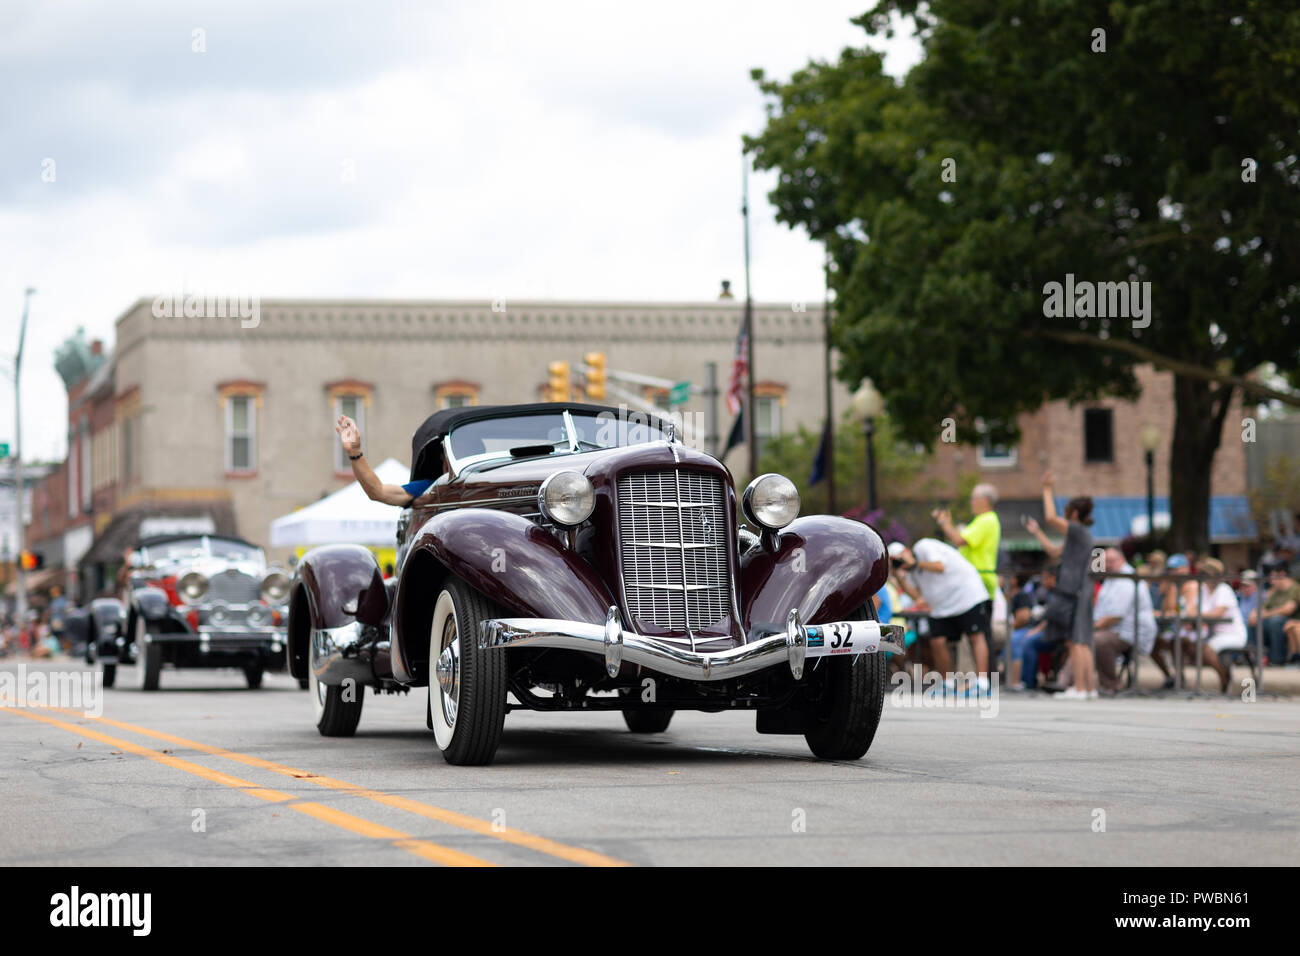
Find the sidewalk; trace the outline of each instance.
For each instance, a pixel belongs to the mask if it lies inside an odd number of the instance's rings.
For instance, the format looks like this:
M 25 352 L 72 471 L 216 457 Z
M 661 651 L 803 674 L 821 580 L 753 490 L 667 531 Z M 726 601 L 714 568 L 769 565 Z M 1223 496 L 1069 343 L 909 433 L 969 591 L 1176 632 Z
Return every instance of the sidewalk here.
M 1261 686 L 1254 688 L 1257 694 L 1269 694 L 1283 696 L 1300 696 L 1300 667 L 1265 667 Z M 1159 692 L 1165 677 L 1152 659 L 1143 655 L 1138 662 L 1138 685 L 1136 689 L 1139 693 Z M 1243 664 L 1232 667 L 1232 682 L 1234 696 L 1240 695 L 1243 690 L 1242 682 L 1253 676 L 1253 672 Z M 958 648 L 955 666 L 959 672 L 968 672 L 974 668 L 967 641 L 962 641 Z M 1218 676 L 1209 667 L 1202 667 L 1201 672 L 1201 690 L 1218 695 Z M 1196 689 L 1196 669 L 1193 661 L 1186 661 L 1183 671 L 1183 691 L 1191 691 Z M 1005 663 L 1005 651 L 999 657 L 999 663 Z
M 1300 696 L 1300 667 L 1268 667 L 1264 669 L 1261 685 L 1255 688 L 1256 693 L 1290 696 Z M 1151 658 L 1143 656 L 1138 662 L 1138 689 L 1142 692 L 1158 690 L 1164 681 L 1164 676 Z M 1237 696 L 1244 690 L 1242 682 L 1253 676 L 1253 671 L 1245 665 L 1232 666 L 1232 692 Z M 1202 667 L 1201 672 L 1201 690 L 1218 694 L 1219 677 L 1208 667 Z M 1186 662 L 1183 671 L 1183 690 L 1195 690 L 1197 673 L 1193 662 Z

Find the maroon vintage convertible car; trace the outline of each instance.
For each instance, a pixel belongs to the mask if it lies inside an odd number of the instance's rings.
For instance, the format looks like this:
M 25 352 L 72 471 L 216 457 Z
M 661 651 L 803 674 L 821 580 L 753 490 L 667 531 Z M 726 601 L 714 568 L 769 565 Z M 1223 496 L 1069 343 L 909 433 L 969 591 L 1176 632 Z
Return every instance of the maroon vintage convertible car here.
M 888 576 L 888 558 L 879 535 L 865 524 L 828 515 L 798 518 L 799 497 L 791 481 L 773 473 L 756 477 L 742 495 L 742 512 L 756 530 L 737 524 L 736 491 L 725 465 L 677 440 L 671 423 L 613 407 L 550 403 L 445 410 L 432 415 L 415 433 L 410 489 L 421 496 L 399 518 L 396 576 L 386 582 L 367 549 L 341 545 L 315 548 L 300 560 L 291 589 L 288 642 L 292 675 L 309 681 L 318 730 L 325 736 L 350 736 L 358 725 L 366 688 L 386 692 L 429 686 L 427 721 L 446 760 L 455 764 L 485 764 L 494 758 L 509 710 L 620 710 L 632 732 L 663 732 L 676 710 L 753 710 L 759 733 L 802 734 L 817 757 L 855 760 L 866 753 L 876 732 L 886 691 L 885 650 L 902 651 L 901 628 L 876 623 L 871 598 Z

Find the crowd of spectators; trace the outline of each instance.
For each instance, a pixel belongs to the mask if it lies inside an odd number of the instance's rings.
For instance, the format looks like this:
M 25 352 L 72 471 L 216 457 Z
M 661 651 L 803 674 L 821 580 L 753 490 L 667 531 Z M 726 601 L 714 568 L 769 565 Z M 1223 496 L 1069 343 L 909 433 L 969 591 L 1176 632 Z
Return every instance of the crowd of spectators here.
M 1251 568 L 1231 572 L 1213 555 L 1167 554 L 1156 550 L 1129 560 L 1119 548 L 1095 549 L 1090 532 L 1092 501 L 1086 495 L 1070 499 L 1059 515 L 1050 471 L 1043 479 L 1044 522 L 1022 519 L 1051 563 L 1039 573 L 1020 572 L 1011 580 L 991 573 L 1001 533 L 993 507 L 998 497 L 993 486 L 981 485 L 972 496 L 972 522 L 955 526 L 946 510 L 933 513 L 942 536 L 890 544 L 892 575 L 882 596 L 907 631 L 908 659 L 944 674 L 947 693 L 984 693 L 989 685 L 989 667 L 1004 666 L 1003 685 L 1019 690 L 1047 689 L 1061 700 L 1088 700 L 1122 691 L 1125 671 L 1137 657 L 1149 657 L 1164 676 L 1163 690 L 1177 686 L 1175 666 L 1194 667 L 1198 659 L 1216 674 L 1220 691 L 1231 692 L 1233 663 L 1274 667 L 1300 665 L 1300 584 L 1292 574 L 1296 553 L 1289 544 L 1279 544 L 1264 553 L 1262 575 Z M 969 641 L 976 679 L 963 689 L 953 675 L 954 648 L 963 638 Z M 1263 660 L 1254 661 L 1256 628 L 1263 626 Z
M 0 624 L 0 657 L 18 655 L 39 658 L 59 657 L 71 652 L 66 629 L 68 613 L 73 607 L 59 587 L 55 586 L 50 591 L 44 606 L 29 609 L 24 621 L 15 620 L 13 614 L 6 614 Z

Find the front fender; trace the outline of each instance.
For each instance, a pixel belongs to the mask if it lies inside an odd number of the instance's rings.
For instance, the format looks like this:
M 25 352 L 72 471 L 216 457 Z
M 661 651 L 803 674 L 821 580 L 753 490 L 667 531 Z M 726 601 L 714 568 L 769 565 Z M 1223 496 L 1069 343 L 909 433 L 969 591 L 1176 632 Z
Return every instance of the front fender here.
M 132 597 L 138 613 L 142 615 L 147 622 L 155 622 L 172 618 L 172 609 L 166 593 L 161 589 L 150 587 L 143 587 L 135 590 Z
M 388 610 L 387 590 L 376 560 L 370 551 L 358 545 L 328 545 L 311 549 L 298 562 L 290 592 L 291 596 L 287 632 L 289 674 L 297 678 L 307 678 L 308 656 L 311 633 L 315 630 L 343 627 L 357 620 L 377 624 L 382 622 Z M 352 611 L 345 610 L 345 606 L 354 607 Z
M 615 603 L 595 570 L 548 531 L 517 514 L 483 509 L 467 509 L 434 515 L 419 529 L 411 550 L 427 550 L 454 575 L 515 614 L 603 624 L 609 606 Z M 405 582 L 405 575 L 397 588 L 400 596 Z
M 746 634 L 755 624 L 782 623 L 791 608 L 798 608 L 801 620 L 807 625 L 847 619 L 885 584 L 890 566 L 885 546 L 879 535 L 868 525 L 842 517 L 815 515 L 797 519 L 780 534 L 771 552 L 761 547 L 751 548 L 741 560 L 741 611 Z

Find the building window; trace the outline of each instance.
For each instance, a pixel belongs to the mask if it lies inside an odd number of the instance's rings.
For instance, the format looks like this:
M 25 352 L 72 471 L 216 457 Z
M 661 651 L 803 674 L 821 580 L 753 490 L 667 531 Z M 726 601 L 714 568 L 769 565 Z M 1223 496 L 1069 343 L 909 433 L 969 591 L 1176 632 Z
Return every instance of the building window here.
M 226 465 L 228 473 L 251 473 L 256 471 L 256 408 L 254 396 L 230 396 L 226 401 L 227 460 Z
M 334 399 L 334 420 L 344 414 L 356 423 L 359 434 L 365 436 L 365 397 L 361 395 L 336 395 Z M 336 472 L 344 472 L 351 473 L 351 462 L 345 453 L 340 442 L 336 438 L 333 443 L 334 453 L 334 467 Z
M 755 417 L 754 428 L 757 442 L 760 452 L 766 440 L 780 435 L 782 431 L 782 415 L 785 403 L 787 388 L 784 384 L 772 381 L 759 381 L 754 384 Z
M 133 420 L 129 417 L 123 420 L 122 426 L 121 480 L 124 485 L 131 479 L 133 462 L 132 456 L 133 426 Z
M 755 425 L 756 437 L 760 440 L 779 436 L 781 432 L 781 408 L 779 396 L 755 396 L 755 403 L 756 408 Z
M 1084 414 L 1084 455 L 1085 463 L 1109 463 L 1114 461 L 1113 410 L 1109 409 L 1085 409 Z
M 1011 467 L 1017 464 L 1017 452 L 1014 446 L 993 441 L 989 433 L 991 429 L 981 420 L 977 420 L 977 428 L 981 434 L 981 439 L 977 452 L 977 461 L 980 466 L 997 467 Z
M 477 405 L 480 387 L 477 383 L 459 380 L 434 383 L 435 408 L 440 409 L 456 408 Z M 542 401 L 547 400 L 544 388 Z
M 78 486 L 77 473 L 78 464 L 77 459 L 79 454 L 78 443 L 74 432 L 70 430 L 68 440 L 66 499 L 68 517 L 75 518 L 78 514 L 78 498 L 76 490 Z
M 80 460 L 80 490 L 82 501 L 82 510 L 89 513 L 92 508 L 92 491 L 93 461 L 90 431 L 88 421 L 83 419 L 80 426 L 80 443 L 81 447 Z

